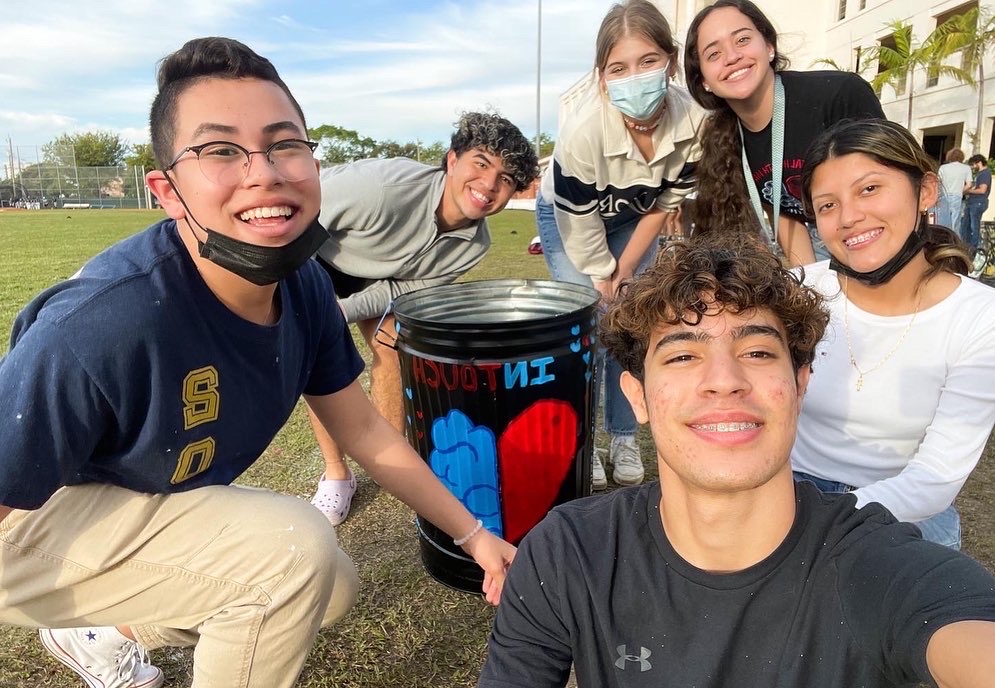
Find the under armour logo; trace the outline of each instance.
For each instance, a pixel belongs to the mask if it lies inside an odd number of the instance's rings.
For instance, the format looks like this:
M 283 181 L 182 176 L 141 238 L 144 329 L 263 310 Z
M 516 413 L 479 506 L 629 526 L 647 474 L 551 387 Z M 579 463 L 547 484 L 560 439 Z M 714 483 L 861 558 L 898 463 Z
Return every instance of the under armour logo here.
M 652 666 L 648 659 L 651 654 L 650 650 L 644 647 L 639 647 L 639 655 L 628 654 L 626 650 L 626 645 L 618 645 L 616 650 L 620 657 L 615 662 L 615 666 L 620 669 L 625 670 L 627 662 L 638 662 L 640 666 L 640 671 L 643 672 L 650 670 Z

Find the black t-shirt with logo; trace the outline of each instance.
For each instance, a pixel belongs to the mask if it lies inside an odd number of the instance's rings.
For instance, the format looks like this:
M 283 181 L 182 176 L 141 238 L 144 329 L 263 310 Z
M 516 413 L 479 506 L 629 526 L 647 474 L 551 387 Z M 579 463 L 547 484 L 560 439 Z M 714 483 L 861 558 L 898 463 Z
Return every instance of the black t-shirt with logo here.
M 567 503 L 555 508 L 523 541 L 507 577 L 488 646 L 488 658 L 477 688 L 551 688 L 565 685 L 573 663 L 579 685 L 624 688 L 777 688 L 862 686 L 872 688 L 913 686 L 931 681 L 924 654 L 931 634 L 946 624 L 968 619 L 995 621 L 995 579 L 978 563 L 955 550 L 922 540 L 916 526 L 899 522 L 876 502 L 856 510 L 854 495 L 824 495 L 808 482 L 796 483 L 796 519 L 784 540 L 767 558 L 744 570 L 722 575 L 695 568 L 675 551 L 663 529 L 659 508 L 662 490 L 657 482 Z
M 867 81 L 854 73 L 839 71 L 821 71 L 803 72 L 785 71 L 780 73 L 785 93 L 785 120 L 781 204 L 781 215 L 803 222 L 807 221 L 801 199 L 801 173 L 808 147 L 817 135 L 840 120 L 872 117 L 885 118 L 879 101 Z M 747 156 L 762 203 L 768 207 L 772 205 L 773 193 L 771 158 L 772 123 L 757 133 L 743 128 Z

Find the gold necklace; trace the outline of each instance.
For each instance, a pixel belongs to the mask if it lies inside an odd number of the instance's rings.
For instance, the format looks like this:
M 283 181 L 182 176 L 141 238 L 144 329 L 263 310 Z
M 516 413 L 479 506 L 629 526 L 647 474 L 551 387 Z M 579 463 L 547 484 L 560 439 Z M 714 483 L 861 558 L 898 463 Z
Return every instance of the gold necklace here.
M 879 368 L 892 357 L 904 341 L 912 328 L 920 308 L 922 296 L 918 297 L 911 319 L 897 342 L 879 362 L 867 370 L 862 370 L 857 363 L 854 356 L 848 322 L 848 277 L 844 276 L 844 326 L 849 358 L 849 362 L 857 372 L 856 391 L 861 391 L 863 384 L 864 377 Z

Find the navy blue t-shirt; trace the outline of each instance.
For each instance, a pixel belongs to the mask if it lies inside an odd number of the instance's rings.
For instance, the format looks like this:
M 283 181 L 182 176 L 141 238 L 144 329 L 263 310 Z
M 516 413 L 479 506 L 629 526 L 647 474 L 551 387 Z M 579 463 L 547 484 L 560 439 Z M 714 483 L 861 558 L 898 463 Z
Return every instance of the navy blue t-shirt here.
M 973 180 L 972 185 L 976 188 L 982 185 L 986 185 L 986 190 L 984 194 L 968 194 L 966 199 L 978 202 L 982 200 L 987 201 L 991 193 L 992 179 L 992 174 L 990 168 L 984 167 L 976 174 Z
M 0 364 L 0 504 L 14 508 L 37 509 L 61 486 L 91 482 L 108 483 L 147 493 L 167 493 L 232 482 L 260 455 L 286 421 L 302 393 L 324 396 L 348 386 L 362 370 L 363 362 L 355 348 L 325 272 L 312 260 L 277 286 L 282 310 L 278 323 L 264 327 L 247 321 L 228 310 L 205 284 L 178 235 L 175 221 L 164 220 L 98 254 L 74 277 L 41 293 L 16 317 L 8 353 Z

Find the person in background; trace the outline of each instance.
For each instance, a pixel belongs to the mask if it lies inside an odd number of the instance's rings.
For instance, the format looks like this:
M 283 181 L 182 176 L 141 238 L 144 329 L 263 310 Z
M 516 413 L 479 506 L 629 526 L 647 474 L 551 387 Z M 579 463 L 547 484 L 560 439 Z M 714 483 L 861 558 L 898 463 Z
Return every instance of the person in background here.
M 810 142 L 830 125 L 842 119 L 865 117 L 884 118 L 881 106 L 869 84 L 857 74 L 841 71 L 788 72 L 788 59 L 777 51 L 777 32 L 768 18 L 750 0 L 719 0 L 702 9 L 690 23 L 685 50 L 685 81 L 695 100 L 712 113 L 702 130 L 702 154 L 698 170 L 698 198 L 704 201 L 695 205 L 694 220 L 696 232 L 758 232 L 794 266 L 814 262 L 817 256 L 828 257 L 810 231 L 800 195 L 800 174 Z
M 597 88 L 591 89 L 585 102 L 578 103 L 561 128 L 551 164 L 537 202 L 536 218 L 544 255 L 554 279 L 595 287 L 608 303 L 620 284 L 650 264 L 656 253 L 659 235 L 678 233 L 680 203 L 694 187 L 694 168 L 699 152 L 698 131 L 703 115 L 685 90 L 671 81 L 678 72 L 679 51 L 668 22 L 649 0 L 628 0 L 612 6 L 602 21 L 596 41 Z M 612 479 L 619 485 L 635 485 L 643 481 L 644 469 L 635 437 L 638 425 L 617 383 L 622 369 L 609 357 L 601 365 L 604 388 L 604 425 L 610 439 L 608 458 L 613 466 Z M 603 462 L 595 453 L 591 484 L 596 491 L 608 486 Z
M 988 687 L 995 672 L 995 577 L 964 554 L 922 540 L 913 525 L 897 522 L 879 503 L 857 508 L 853 495 L 825 496 L 810 484 L 793 482 L 789 456 L 799 413 L 818 343 L 828 320 L 820 298 L 758 241 L 730 250 L 692 242 L 671 243 L 655 264 L 633 280 L 603 319 L 601 341 L 624 366 L 622 385 L 641 423 L 649 423 L 657 453 L 660 481 L 559 505 L 525 537 L 506 580 L 503 600 L 495 616 L 478 688 L 558 688 L 566 685 L 573 666 L 578 685 L 641 688 L 745 686 L 855 686 L 889 688 L 935 682 L 946 688 Z
M 941 191 L 937 203 L 934 207 L 936 215 L 935 223 L 955 231 L 959 231 L 965 194 L 971 184 L 972 178 L 972 170 L 964 161 L 964 152 L 958 148 L 953 148 L 946 153 L 944 163 L 939 167 L 938 174 L 941 186 Z
M 802 410 L 791 461 L 798 476 L 830 492 L 852 492 L 859 507 L 876 501 L 901 520 L 916 523 L 925 539 L 956 548 L 960 546 L 960 519 L 953 502 L 981 456 L 995 424 L 995 290 L 965 277 L 970 263 L 963 245 L 951 230 L 927 223 L 927 209 L 934 204 L 940 187 L 934 163 L 909 132 L 900 125 L 884 120 L 841 122 L 813 141 L 802 177 L 802 195 L 833 258 L 805 269 L 805 282 L 825 296 L 831 315 L 828 334 L 816 352 L 816 366 Z
M 441 167 L 426 165 L 406 158 L 361 160 L 321 171 L 322 204 L 319 220 L 330 236 L 315 256 L 331 277 L 340 308 L 348 323 L 356 323 L 372 354 L 370 393 L 376 409 L 402 434 L 404 419 L 399 362 L 395 349 L 377 340 L 378 328 L 392 336 L 396 327 L 390 307 L 394 298 L 417 289 L 451 283 L 481 262 L 491 243 L 485 218 L 503 210 L 514 193 L 526 189 L 539 174 L 535 149 L 515 125 L 495 113 L 467 112 L 460 117 Z M 356 479 L 345 463 L 343 453 L 312 411 L 310 418 L 325 467 L 312 502 L 335 526 L 346 519 L 356 487 Z
M 977 250 L 980 242 L 980 232 L 982 217 L 988 207 L 993 175 L 988 167 L 988 161 L 983 155 L 975 154 L 968 161 L 974 177 L 969 187 L 965 189 L 965 204 L 961 227 L 961 237 L 973 252 Z
M 198 38 L 162 60 L 149 123 L 158 167 L 145 178 L 169 217 L 95 255 L 77 275 L 40 293 L 15 319 L 9 350 L 0 366 L 0 611 L 0 623 L 39 628 L 45 649 L 95 688 L 159 688 L 163 672 L 148 662 L 147 649 L 194 645 L 193 685 L 239 688 L 291 688 L 320 627 L 338 621 L 356 601 L 358 582 L 353 564 L 338 546 L 334 529 L 316 509 L 295 497 L 230 484 L 255 462 L 287 420 L 302 395 L 328 431 L 381 485 L 455 538 L 485 571 L 484 592 L 495 603 L 515 548 L 489 533 L 447 490 L 410 446 L 372 407 L 357 379 L 363 367 L 325 273 L 310 258 L 328 236 L 317 222 L 320 200 L 318 167 L 301 108 L 270 61 L 231 38 Z

